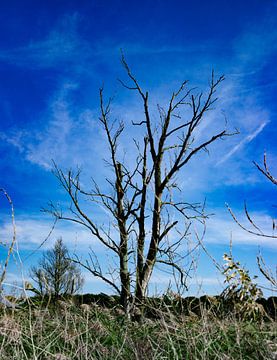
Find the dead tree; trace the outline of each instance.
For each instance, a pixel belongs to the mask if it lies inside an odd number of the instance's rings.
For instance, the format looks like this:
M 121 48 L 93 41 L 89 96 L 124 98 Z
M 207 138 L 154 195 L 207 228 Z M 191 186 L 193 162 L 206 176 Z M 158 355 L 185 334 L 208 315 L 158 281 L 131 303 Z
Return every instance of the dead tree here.
M 149 282 L 155 265 L 159 263 L 170 268 L 179 275 L 181 281 L 185 284 L 187 274 L 182 264 L 187 254 L 181 245 L 189 234 L 191 222 L 195 219 L 201 220 L 205 215 L 201 205 L 175 200 L 175 195 L 179 191 L 176 176 L 197 154 L 219 139 L 232 135 L 225 129 L 201 141 L 197 137 L 198 128 L 206 119 L 206 114 L 216 102 L 215 93 L 217 88 L 224 79 L 223 75 L 217 79 L 212 75 L 207 94 L 194 94 L 195 89 L 188 89 L 188 81 L 183 82 L 177 91 L 172 93 L 167 108 L 158 107 L 159 121 L 155 121 L 149 106 L 149 93 L 143 91 L 136 78 L 122 55 L 122 63 L 128 77 L 128 84 L 120 81 L 124 87 L 137 93 L 143 106 L 144 118 L 137 122 L 132 122 L 132 125 L 144 131 L 144 136 L 133 139 L 134 149 L 137 153 L 136 161 L 130 165 L 120 159 L 118 149 L 119 141 L 124 130 L 124 122 L 110 121 L 111 109 L 111 100 L 104 102 L 103 89 L 100 89 L 100 122 L 105 132 L 110 154 L 108 162 L 112 169 L 113 179 L 106 179 L 112 191 L 101 190 L 100 186 L 93 180 L 93 189 L 89 191 L 84 190 L 80 182 L 80 170 L 75 175 L 72 171 L 64 172 L 55 165 L 55 174 L 71 200 L 70 215 L 65 214 L 52 203 L 49 210 L 57 219 L 67 220 L 86 227 L 118 260 L 118 268 L 109 274 L 103 272 L 99 263 L 94 254 L 85 262 L 76 257 L 75 261 L 80 263 L 94 275 L 100 278 L 115 289 L 120 295 L 121 303 L 128 314 L 133 299 L 137 303 L 141 303 L 146 295 Z M 79 201 L 83 196 L 94 203 L 100 203 L 110 215 L 110 226 L 100 226 Z M 185 121 L 180 114 L 181 108 L 185 108 L 189 113 L 189 117 Z M 117 235 L 112 234 L 111 227 L 117 231 Z M 173 233 L 174 239 L 168 237 Z M 183 196 L 181 191 L 179 197 Z

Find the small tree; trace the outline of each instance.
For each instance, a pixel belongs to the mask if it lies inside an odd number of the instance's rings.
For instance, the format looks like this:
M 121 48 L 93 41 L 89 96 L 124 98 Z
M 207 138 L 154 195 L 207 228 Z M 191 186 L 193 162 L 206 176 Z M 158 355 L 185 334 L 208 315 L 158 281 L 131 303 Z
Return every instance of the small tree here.
M 37 267 L 31 267 L 30 275 L 37 285 L 38 289 L 41 294 L 53 295 L 55 297 L 62 295 L 68 294 L 72 295 L 81 289 L 84 281 L 79 268 L 77 264 L 71 261 L 69 257 L 69 253 L 61 238 L 59 238 L 55 243 L 53 248 L 45 252 Z
M 177 91 L 173 92 L 166 107 L 157 106 L 159 120 L 151 113 L 149 105 L 149 93 L 141 88 L 123 56 L 121 61 L 129 79 L 129 85 L 121 82 L 123 86 L 137 94 L 144 113 L 144 119 L 131 123 L 143 131 L 137 131 L 133 142 L 137 160 L 129 165 L 120 157 L 118 146 L 125 126 L 122 121 L 110 121 L 111 100 L 104 102 L 103 89 L 100 89 L 100 121 L 105 133 L 109 149 L 108 163 L 111 167 L 113 175 L 111 179 L 107 179 L 107 185 L 111 187 L 111 191 L 101 190 L 94 180 L 92 190 L 86 190 L 81 186 L 79 170 L 75 175 L 72 171 L 65 173 L 56 166 L 55 174 L 69 196 L 72 203 L 67 214 L 52 204 L 48 210 L 57 218 L 77 223 L 87 228 L 93 236 L 116 256 L 119 266 L 110 274 L 103 272 L 94 252 L 87 262 L 74 260 L 80 263 L 95 276 L 100 278 L 111 286 L 120 294 L 121 303 L 128 314 L 133 298 L 139 305 L 145 296 L 155 266 L 158 262 L 172 269 L 175 274 L 179 274 L 180 281 L 185 285 L 186 273 L 183 260 L 190 253 L 181 248 L 181 244 L 188 238 L 191 222 L 197 218 L 201 220 L 204 215 L 202 207 L 195 204 L 188 203 L 182 199 L 176 176 L 202 150 L 207 151 L 208 146 L 218 140 L 230 135 L 225 128 L 212 135 L 200 138 L 198 129 L 206 121 L 206 114 L 213 106 L 216 100 L 214 95 L 223 78 L 215 79 L 213 74 L 207 94 L 193 93 L 193 89 L 188 89 L 188 82 L 184 81 Z M 103 226 L 95 221 L 95 217 L 81 203 L 82 197 L 89 199 L 92 206 L 99 203 L 110 215 L 110 223 Z M 185 108 L 185 119 L 181 116 L 180 108 Z

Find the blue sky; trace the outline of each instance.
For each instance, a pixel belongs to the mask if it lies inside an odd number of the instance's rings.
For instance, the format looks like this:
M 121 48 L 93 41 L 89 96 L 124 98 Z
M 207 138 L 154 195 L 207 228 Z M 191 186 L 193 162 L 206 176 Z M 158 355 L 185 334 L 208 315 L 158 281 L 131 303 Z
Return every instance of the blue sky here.
M 194 4 L 188 1 L 127 1 L 119 0 L 63 1 L 12 1 L 1 5 L 0 24 L 0 175 L 0 186 L 6 189 L 12 197 L 16 212 L 18 246 L 24 269 L 24 276 L 28 279 L 28 267 L 36 262 L 41 255 L 40 251 L 23 261 L 46 237 L 51 228 L 52 219 L 39 211 L 51 200 L 65 206 L 68 202 L 51 171 L 52 158 L 63 169 L 82 167 L 84 184 L 88 184 L 91 175 L 100 183 L 108 172 L 102 160 L 107 154 L 104 137 L 98 125 L 99 107 L 98 89 L 104 84 L 106 96 L 115 96 L 113 107 L 114 117 L 123 120 L 128 124 L 142 116 L 141 103 L 135 95 L 122 88 L 117 79 L 126 77 L 120 62 L 120 48 L 124 51 L 129 64 L 143 88 L 149 90 L 154 119 L 156 103 L 165 104 L 174 89 L 187 78 L 192 86 L 206 91 L 212 68 L 216 75 L 224 74 L 226 79 L 218 91 L 219 100 L 214 111 L 208 114 L 207 125 L 199 136 L 215 133 L 227 118 L 229 130 L 239 129 L 241 134 L 214 144 L 210 149 L 210 154 L 198 155 L 178 177 L 184 196 L 188 201 L 201 202 L 206 198 L 207 210 L 215 215 L 207 222 L 207 232 L 204 240 L 211 253 L 220 261 L 232 234 L 234 254 L 254 274 L 258 274 L 255 264 L 255 257 L 260 246 L 269 266 L 274 268 L 277 250 L 276 239 L 262 239 L 245 233 L 235 225 L 225 207 L 226 201 L 244 223 L 243 204 L 245 199 L 253 217 L 266 231 L 271 232 L 271 219 L 276 217 L 276 190 L 253 166 L 253 160 L 261 163 L 265 149 L 272 174 L 277 174 L 276 129 L 276 80 L 277 30 L 276 1 L 199 1 Z M 56 238 L 61 236 L 72 251 L 77 251 L 84 259 L 89 246 L 94 246 L 103 263 L 107 265 L 107 255 L 83 229 L 60 222 L 41 250 L 51 247 Z M 209 259 L 200 254 L 201 260 L 197 269 L 198 281 L 191 279 L 191 292 L 196 294 L 200 286 L 203 292 L 215 293 L 219 290 L 220 275 L 216 273 Z M 1 198 L 1 240 L 9 241 L 11 232 L 8 204 Z M 86 274 L 85 292 L 109 291 L 100 282 Z M 151 286 L 152 290 L 165 288 L 169 275 L 156 272 Z M 11 264 L 7 282 L 20 281 L 18 259 Z M 133 129 L 129 128 L 130 133 L 122 140 L 121 151 L 128 150 Z M 95 216 L 102 222 L 101 212 L 96 212 Z M 128 154 L 127 161 L 132 161 L 132 155 Z M 0 258 L 5 258 L 4 247 Z M 265 284 L 261 276 L 260 283 Z

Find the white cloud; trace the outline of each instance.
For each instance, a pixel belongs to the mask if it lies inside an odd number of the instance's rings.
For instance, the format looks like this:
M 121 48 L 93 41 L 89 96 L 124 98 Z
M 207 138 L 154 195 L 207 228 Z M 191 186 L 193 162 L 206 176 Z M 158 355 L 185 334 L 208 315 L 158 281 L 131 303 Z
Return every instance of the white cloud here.
M 271 12 L 267 11 L 265 15 L 261 17 L 260 21 L 253 24 L 247 24 L 244 33 L 239 36 L 234 43 L 234 51 L 237 59 L 237 63 L 242 67 L 249 72 L 249 67 L 253 71 L 257 71 L 264 66 L 267 60 L 273 53 L 277 51 L 277 42 L 276 19 L 275 13 L 276 11 L 276 4 L 269 8 Z
M 182 180 L 184 187 L 189 187 L 191 191 L 205 190 L 210 184 L 216 185 L 215 179 L 217 176 L 217 184 L 234 184 L 239 185 L 243 182 L 256 182 L 257 175 L 245 175 L 245 167 L 249 159 L 244 160 L 244 155 L 248 148 L 247 146 L 264 128 L 270 121 L 270 115 L 267 111 L 260 109 L 258 91 L 252 91 L 252 83 L 245 79 L 245 71 L 249 72 L 249 65 L 251 65 L 252 48 L 259 52 L 259 58 L 266 60 L 274 50 L 273 41 L 273 34 L 262 34 L 269 37 L 265 41 L 267 51 L 260 49 L 261 38 L 257 34 L 257 29 L 250 29 L 235 40 L 233 58 L 230 58 L 228 65 L 222 64 L 227 74 L 227 81 L 223 84 L 219 93 L 221 99 L 218 104 L 218 111 L 209 114 L 205 125 L 198 134 L 202 137 L 213 134 L 224 127 L 224 120 L 220 111 L 222 107 L 230 120 L 231 132 L 235 126 L 241 130 L 242 135 L 227 139 L 224 144 L 220 141 L 212 146 L 211 157 L 199 156 L 191 166 Z M 105 157 L 107 149 L 97 122 L 98 110 L 85 108 L 78 109 L 69 99 L 71 91 L 74 95 L 74 86 L 78 86 L 75 81 L 65 80 L 58 91 L 53 95 L 44 117 L 38 124 L 38 128 L 30 130 L 14 130 L 10 133 L 1 135 L 2 139 L 19 149 L 29 161 L 46 169 L 51 169 L 51 159 L 55 160 L 60 166 L 67 167 L 85 166 L 88 172 L 99 174 L 107 170 L 99 160 Z M 16 51 L 25 51 L 28 59 L 32 59 L 39 64 L 51 65 L 55 60 L 70 58 L 76 58 L 75 52 L 86 56 L 91 55 L 91 50 L 86 42 L 80 36 L 78 32 L 79 19 L 77 14 L 70 16 L 66 16 L 50 33 L 46 39 L 31 43 L 25 47 L 15 51 L 14 57 L 18 59 L 27 57 L 19 56 Z M 141 112 L 137 103 L 138 99 L 134 102 L 130 93 L 131 102 L 126 100 L 123 106 L 115 106 L 112 110 L 112 117 L 127 118 L 127 121 L 136 120 Z M 92 57 L 102 56 L 102 61 L 106 61 L 110 53 L 116 46 L 110 43 L 95 44 L 96 50 Z M 156 102 L 164 102 L 170 94 L 165 95 L 166 90 L 176 83 L 175 78 L 172 83 L 166 82 L 166 86 L 154 90 L 151 97 Z M 129 151 L 132 137 L 129 131 L 128 136 L 122 137 L 121 155 L 126 149 L 126 157 L 132 163 L 135 152 Z M 130 53 L 149 51 L 149 49 L 138 44 L 131 44 Z M 166 47 L 152 51 L 156 52 L 180 52 L 182 48 L 174 47 Z M 203 74 L 198 72 L 196 78 L 194 70 L 190 64 L 196 82 L 203 82 Z M 229 172 L 224 168 L 226 160 L 233 171 Z M 240 52 L 247 52 L 248 56 L 241 61 Z M 251 39 L 249 49 L 245 48 L 248 42 L 244 39 Z M 215 164 L 224 165 L 215 170 Z M 203 44 L 200 49 L 206 49 L 207 44 Z M 196 49 L 192 46 L 188 48 L 193 52 Z M 85 51 L 80 51 L 83 47 L 87 47 Z M 262 19 L 261 24 L 267 22 Z M 124 47 L 128 53 L 128 46 Z M 136 132 L 137 128 L 130 131 Z
M 3 132 L 0 132 L 0 140 L 9 144 L 15 147 L 21 153 L 25 152 L 24 151 L 24 149 L 23 140 L 25 136 L 28 136 L 28 132 L 23 130 L 23 131 L 18 130 L 14 130 L 7 134 Z
M 103 139 L 100 125 L 98 128 L 98 112 L 87 108 L 81 109 L 79 113 L 69 99 L 72 93 L 78 88 L 78 84 L 65 81 L 53 95 L 44 114 L 38 122 L 37 128 L 20 130 L 15 128 L 6 133 L 0 133 L 0 139 L 17 148 L 24 157 L 32 163 L 38 165 L 46 170 L 51 170 L 53 167 L 52 160 L 64 168 L 70 168 L 85 165 L 85 168 L 90 167 L 90 164 L 96 164 L 100 166 L 99 162 L 105 155 L 105 147 L 106 143 Z
M 53 220 L 44 220 L 40 217 L 36 216 L 18 215 L 16 218 L 16 225 L 17 243 L 20 250 L 34 250 L 43 243 L 50 233 L 53 226 Z M 46 249 L 51 247 L 57 238 L 62 237 L 65 243 L 71 250 L 78 249 L 83 247 L 96 246 L 96 243 L 88 230 L 83 227 L 72 224 L 69 224 L 65 222 L 58 222 L 55 227 L 48 240 L 44 244 L 42 248 Z M 0 236 L 2 241 L 7 244 L 11 243 L 12 229 L 9 219 L 5 219 L 0 229 Z
M 202 286 L 202 285 L 209 286 L 223 286 L 224 281 L 224 277 L 222 276 L 216 276 L 216 275 L 213 277 L 197 277 L 197 276 L 191 280 L 189 280 L 189 284 L 191 285 L 195 285 Z
M 245 81 L 244 74 L 252 60 L 248 57 L 241 63 L 239 54 L 245 46 L 245 41 L 237 38 L 231 65 L 227 65 L 227 73 L 234 71 L 233 64 L 240 76 L 233 76 L 222 86 L 220 93 L 222 100 L 218 105 L 218 111 L 209 116 L 206 127 L 198 134 L 202 137 L 214 133 L 223 117 L 220 113 L 220 108 L 224 108 L 226 114 L 232 121 L 230 125 L 241 128 L 243 139 L 239 136 L 229 138 L 223 143 L 219 141 L 211 147 L 211 157 L 200 153 L 179 176 L 181 187 L 184 191 L 184 196 L 192 199 L 196 196 L 202 200 L 208 190 L 226 185 L 238 185 L 256 182 L 262 180 L 257 172 L 249 173 L 249 168 L 252 159 L 244 158 L 247 147 L 263 130 L 270 121 L 270 113 L 260 108 L 258 96 L 256 92 L 249 93 L 252 84 Z M 27 160 L 42 167 L 47 170 L 51 168 L 51 158 L 64 168 L 69 167 L 84 166 L 87 172 L 103 178 L 107 171 L 101 160 L 107 153 L 104 136 L 98 127 L 98 110 L 85 108 L 79 109 L 70 101 L 70 96 L 78 86 L 75 82 L 65 81 L 53 96 L 37 129 L 27 130 L 14 130 L 10 133 L 0 135 L 3 140 L 18 148 Z M 68 17 L 58 29 L 53 30 L 46 40 L 28 45 L 28 50 L 35 60 L 36 54 L 45 55 L 46 63 L 51 63 L 47 56 L 55 58 L 66 57 L 78 48 L 80 41 L 77 30 L 78 17 Z M 120 115 L 129 121 L 133 120 L 137 121 L 138 107 L 137 103 L 124 101 L 124 106 L 116 106 L 114 110 L 115 117 Z M 136 153 L 131 150 L 131 136 L 128 132 L 128 136 L 122 137 L 122 145 L 119 149 L 122 155 L 126 149 L 126 158 L 131 164 Z M 251 49 L 255 45 L 258 52 L 260 39 L 254 32 L 241 35 L 241 39 L 251 37 Z M 160 88 L 153 95 L 154 99 L 165 99 L 165 88 Z M 260 58 L 266 59 L 274 48 L 267 51 L 261 50 Z M 265 43 L 272 44 L 272 35 L 271 33 Z M 50 48 L 54 49 L 53 53 L 47 54 Z M 61 47 L 61 54 L 54 52 Z M 63 36 L 69 38 L 61 40 Z M 130 130 L 136 132 L 137 128 Z M 64 40 L 64 45 L 59 44 Z M 175 49 L 163 49 L 170 51 Z M 44 121 L 45 125 L 41 126 Z
M 276 239 L 268 237 L 263 237 L 250 234 L 238 226 L 232 218 L 227 209 L 218 209 L 215 213 L 215 215 L 210 217 L 207 221 L 207 229 L 204 241 L 208 243 L 217 244 L 228 244 L 231 238 L 234 245 L 243 245 L 269 247 L 277 250 L 277 244 Z M 254 211 L 254 212 L 249 211 L 251 217 L 256 225 L 266 234 L 276 236 L 277 234 L 272 232 L 272 218 L 268 215 L 266 213 Z M 233 208 L 233 211 L 240 223 L 245 227 L 255 232 L 255 228 L 249 223 L 244 212 L 240 211 L 235 211 Z
M 268 123 L 268 121 L 264 121 L 255 131 L 249 134 L 231 149 L 221 160 L 217 162 L 217 165 L 219 165 L 223 163 L 236 153 L 236 152 L 244 146 L 249 143 L 253 140 L 262 132 L 264 128 Z
M 56 25 L 56 27 L 43 39 L 30 42 L 24 46 L 12 49 L 2 50 L 0 52 L 0 61 L 8 62 L 20 66 L 29 67 L 33 69 L 43 69 L 66 64 L 68 67 L 74 65 L 75 68 L 80 70 L 80 63 L 92 55 L 89 43 L 80 38 L 78 32 L 79 18 L 78 14 L 64 16 Z

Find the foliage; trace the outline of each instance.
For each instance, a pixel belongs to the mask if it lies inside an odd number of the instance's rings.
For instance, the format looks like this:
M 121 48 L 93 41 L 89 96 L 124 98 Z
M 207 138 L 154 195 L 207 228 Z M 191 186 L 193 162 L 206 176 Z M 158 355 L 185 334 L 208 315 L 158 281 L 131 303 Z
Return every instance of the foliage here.
M 234 260 L 233 256 L 231 255 L 224 254 L 223 257 L 225 264 L 223 272 L 222 272 L 225 277 L 225 281 L 228 285 L 222 294 L 225 299 L 233 301 L 235 307 L 238 312 L 244 317 L 251 317 L 255 314 L 259 315 L 262 310 L 261 306 L 256 302 L 262 296 L 262 292 L 260 288 L 254 283 L 249 274 L 248 270 L 241 266 L 240 262 Z

